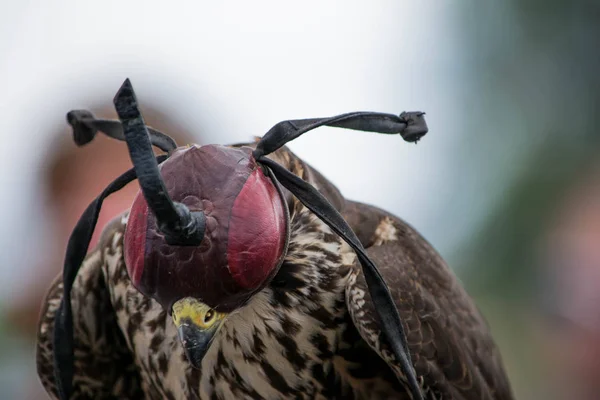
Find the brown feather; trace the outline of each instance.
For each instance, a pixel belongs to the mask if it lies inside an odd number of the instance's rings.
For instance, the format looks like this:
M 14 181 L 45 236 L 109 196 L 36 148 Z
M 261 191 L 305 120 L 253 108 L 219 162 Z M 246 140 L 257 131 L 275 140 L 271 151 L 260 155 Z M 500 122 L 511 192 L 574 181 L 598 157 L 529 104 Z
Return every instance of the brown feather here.
M 487 323 L 453 273 L 432 246 L 411 227 L 399 218 L 374 207 L 358 203 L 349 202 L 343 214 L 367 248 L 368 254 L 378 267 L 389 287 L 403 320 L 412 359 L 418 376 L 425 390 L 433 393 L 435 398 L 452 399 L 498 399 L 507 400 L 513 398 L 499 352 L 492 339 Z M 381 334 L 364 278 L 361 272 L 347 290 L 348 294 L 358 290 L 364 294 L 364 303 L 358 303 L 348 296 L 348 306 L 353 309 L 351 314 L 363 337 L 400 374 L 400 370 L 388 349 L 385 339 Z M 381 225 L 387 225 L 386 237 L 382 239 L 377 231 Z M 369 331 L 377 338 L 375 343 L 364 334 Z M 359 319 L 357 315 L 359 311 L 364 312 Z
M 74 338 L 75 370 L 73 399 L 143 399 L 138 371 L 133 362 L 132 355 L 116 322 L 116 316 L 109 295 L 101 268 L 104 262 L 103 250 L 109 248 L 107 241 L 112 240 L 115 229 L 122 227 L 117 219 L 106 226 L 99 244 L 86 258 L 78 274 L 72 293 L 72 298 L 74 321 Z M 54 398 L 58 397 L 54 373 L 52 335 L 57 308 L 62 298 L 62 277 L 58 276 L 53 282 L 45 299 L 38 327 L 37 358 L 38 374 L 44 387 Z

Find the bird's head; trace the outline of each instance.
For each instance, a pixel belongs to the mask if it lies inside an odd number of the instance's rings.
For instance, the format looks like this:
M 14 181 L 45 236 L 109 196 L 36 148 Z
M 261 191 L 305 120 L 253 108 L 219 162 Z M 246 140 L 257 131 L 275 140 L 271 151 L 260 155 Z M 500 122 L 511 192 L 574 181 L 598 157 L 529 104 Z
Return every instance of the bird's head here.
M 124 238 L 125 263 L 132 283 L 143 294 L 154 299 L 171 313 L 187 356 L 193 365 L 198 366 L 212 339 L 230 312 L 241 306 L 255 293 L 263 288 L 279 269 L 285 255 L 289 236 L 288 210 L 278 184 L 270 178 L 267 171 L 255 160 L 249 147 L 234 148 L 217 145 L 195 146 L 176 148 L 168 159 L 160 165 L 160 174 L 169 197 L 176 204 L 181 204 L 201 218 L 205 229 L 199 241 L 185 244 L 162 227 L 166 224 L 159 219 L 160 212 L 153 212 L 157 207 L 146 200 L 147 194 L 141 191 L 135 199 L 130 212 Z
M 72 232 L 67 249 L 63 273 L 63 295 L 53 334 L 56 375 L 61 398 L 69 398 L 72 388 L 74 365 L 74 346 L 71 293 L 78 271 L 83 262 L 104 199 L 137 178 L 141 189 L 131 208 L 124 237 L 124 259 L 131 281 L 140 292 L 156 301 L 172 315 L 185 351 L 192 365 L 199 366 L 216 333 L 231 312 L 241 307 L 256 293 L 266 286 L 277 272 L 286 254 L 290 230 L 288 210 L 280 184 L 349 244 L 356 251 L 366 277 L 375 308 L 386 324 L 383 329 L 398 359 L 407 359 L 399 316 L 386 285 L 350 227 L 336 210 L 318 190 L 266 156 L 308 131 L 324 126 L 400 135 L 407 141 L 416 143 L 427 131 L 423 112 L 404 112 L 399 115 L 371 112 L 353 112 L 332 117 L 283 121 L 272 127 L 253 148 L 214 145 L 178 147 L 172 138 L 145 125 L 130 81 L 126 80 L 113 100 L 120 121 L 96 119 L 90 112 L 79 110 L 69 112 L 67 119 L 73 128 L 74 141 L 81 146 L 91 142 L 98 131 L 126 142 L 134 167 L 117 178 L 88 206 Z M 415 382 L 414 373 L 405 362 L 403 372 Z M 152 150 L 152 144 L 168 154 L 156 157 Z

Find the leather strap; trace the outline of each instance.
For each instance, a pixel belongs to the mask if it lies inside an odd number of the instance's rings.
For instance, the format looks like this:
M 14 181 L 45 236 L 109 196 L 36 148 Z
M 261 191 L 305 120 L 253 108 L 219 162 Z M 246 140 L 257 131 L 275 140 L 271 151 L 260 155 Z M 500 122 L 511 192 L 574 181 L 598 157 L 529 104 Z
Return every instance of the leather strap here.
M 356 235 L 338 211 L 311 185 L 272 160 L 264 157 L 257 161 L 270 168 L 279 183 L 290 191 L 303 204 L 316 215 L 353 248 L 359 260 L 374 306 L 376 313 L 379 318 L 383 332 L 407 380 L 412 396 L 414 400 L 423 400 L 422 395 L 411 360 L 406 337 L 399 313 L 389 291 L 388 287 L 376 266 L 369 257 Z

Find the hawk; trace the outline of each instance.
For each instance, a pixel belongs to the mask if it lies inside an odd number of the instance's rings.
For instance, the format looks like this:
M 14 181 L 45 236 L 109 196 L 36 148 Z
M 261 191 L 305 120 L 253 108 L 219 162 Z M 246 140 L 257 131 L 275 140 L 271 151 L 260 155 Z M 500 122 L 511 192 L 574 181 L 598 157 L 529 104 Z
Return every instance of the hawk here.
M 324 125 L 385 133 L 400 133 L 406 141 L 416 141 L 427 132 L 422 113 L 385 114 L 360 112 L 330 118 L 286 121 L 275 125 L 262 139 L 246 144 L 177 147 L 169 136 L 145 126 L 131 83 L 127 79 L 114 99 L 120 121 L 99 120 L 85 110 L 67 114 L 78 145 L 89 143 L 98 131 L 127 142 L 134 168 L 118 178 L 90 205 L 75 228 L 68 245 L 64 271 L 50 286 L 38 326 L 37 361 L 39 377 L 51 398 L 80 399 L 513 399 L 510 386 L 487 323 L 450 269 L 430 244 L 403 220 L 379 208 L 345 199 L 332 183 L 285 147 L 285 143 L 316 127 Z M 131 208 L 105 226 L 99 244 L 85 255 L 103 198 L 137 177 L 142 188 Z M 151 144 L 169 154 L 155 158 Z

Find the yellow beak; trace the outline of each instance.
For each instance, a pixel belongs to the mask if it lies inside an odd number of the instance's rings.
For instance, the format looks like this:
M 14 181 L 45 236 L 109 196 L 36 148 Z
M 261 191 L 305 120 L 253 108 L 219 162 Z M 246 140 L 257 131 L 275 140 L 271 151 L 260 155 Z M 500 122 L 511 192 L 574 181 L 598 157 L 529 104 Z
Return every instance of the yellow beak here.
M 194 298 L 183 298 L 175 303 L 172 308 L 173 321 L 178 329 L 178 335 L 186 355 L 192 366 L 199 368 L 202 360 L 208 350 L 213 339 L 216 333 L 225 319 L 226 314 L 218 312 L 205 304 Z

